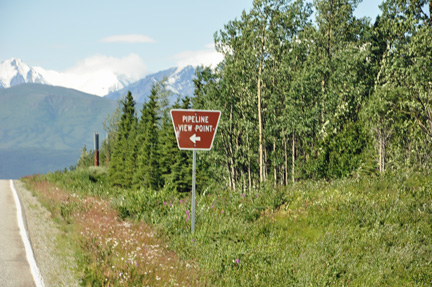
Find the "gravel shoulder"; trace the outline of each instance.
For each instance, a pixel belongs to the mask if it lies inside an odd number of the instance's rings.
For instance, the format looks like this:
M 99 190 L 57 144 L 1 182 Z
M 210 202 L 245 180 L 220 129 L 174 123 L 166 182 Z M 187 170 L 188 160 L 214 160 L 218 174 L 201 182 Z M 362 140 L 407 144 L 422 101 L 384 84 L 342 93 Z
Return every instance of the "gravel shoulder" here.
M 67 239 L 68 234 L 60 229 L 58 225 L 53 220 L 50 213 L 26 187 L 21 181 L 15 180 L 14 183 L 20 198 L 25 217 L 26 225 L 37 263 L 43 278 L 45 286 L 80 286 L 79 281 L 79 276 L 77 269 L 72 247 Z

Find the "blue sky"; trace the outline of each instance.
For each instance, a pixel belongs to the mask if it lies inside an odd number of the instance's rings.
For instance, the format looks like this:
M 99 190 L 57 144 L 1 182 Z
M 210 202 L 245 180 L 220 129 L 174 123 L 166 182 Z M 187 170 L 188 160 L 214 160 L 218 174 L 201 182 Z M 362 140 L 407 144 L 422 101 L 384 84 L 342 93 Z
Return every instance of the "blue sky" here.
M 0 0 L 0 62 L 13 57 L 21 59 L 31 66 L 37 66 L 58 71 L 75 70 L 100 65 L 105 61 L 109 65 L 115 64 L 126 69 L 129 64 L 133 72 L 142 75 L 185 64 L 196 64 L 200 61 L 214 61 L 216 56 L 213 46 L 213 34 L 223 28 L 224 24 L 240 16 L 243 10 L 250 10 L 253 0 L 167 0 L 163 1 L 133 0 L 112 1 L 82 0 L 63 1 L 59 0 Z M 368 16 L 374 20 L 379 11 L 378 6 L 381 1 L 371 0 L 363 0 L 356 12 L 356 17 Z

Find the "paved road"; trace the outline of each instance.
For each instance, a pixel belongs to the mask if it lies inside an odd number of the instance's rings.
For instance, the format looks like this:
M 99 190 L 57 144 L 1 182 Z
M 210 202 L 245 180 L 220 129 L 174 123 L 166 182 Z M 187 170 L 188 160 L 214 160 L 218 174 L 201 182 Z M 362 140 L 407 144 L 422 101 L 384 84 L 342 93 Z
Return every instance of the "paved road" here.
M 26 257 L 25 248 L 21 237 L 17 219 L 17 211 L 9 180 L 0 180 L 0 286 L 17 287 L 30 287 L 35 286 L 31 273 L 29 264 Z

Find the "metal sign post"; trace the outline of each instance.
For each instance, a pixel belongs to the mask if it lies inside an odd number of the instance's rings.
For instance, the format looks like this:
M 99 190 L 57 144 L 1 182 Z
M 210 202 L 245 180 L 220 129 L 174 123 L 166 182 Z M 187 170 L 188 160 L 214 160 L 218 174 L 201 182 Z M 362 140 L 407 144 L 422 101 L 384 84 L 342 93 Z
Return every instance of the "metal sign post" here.
M 193 156 L 192 175 L 192 213 L 191 228 L 191 232 L 194 233 L 195 227 L 195 210 L 196 192 L 196 150 L 193 150 Z
M 218 123 L 220 118 L 221 112 L 216 110 L 196 110 L 174 109 L 170 111 L 178 146 L 182 150 L 193 150 L 192 181 L 192 209 L 191 232 L 193 233 L 195 229 L 195 213 L 196 191 L 196 150 L 211 150 L 213 142 L 217 129 Z

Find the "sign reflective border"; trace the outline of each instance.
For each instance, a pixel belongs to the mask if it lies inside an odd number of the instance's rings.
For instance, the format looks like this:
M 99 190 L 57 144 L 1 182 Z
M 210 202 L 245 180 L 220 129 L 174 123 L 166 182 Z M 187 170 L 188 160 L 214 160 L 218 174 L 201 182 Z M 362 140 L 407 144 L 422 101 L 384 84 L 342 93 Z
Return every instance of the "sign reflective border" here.
M 175 109 L 170 110 L 174 128 L 179 149 L 186 150 L 211 150 L 214 138 L 216 133 L 221 112 L 217 110 L 197 110 Z

